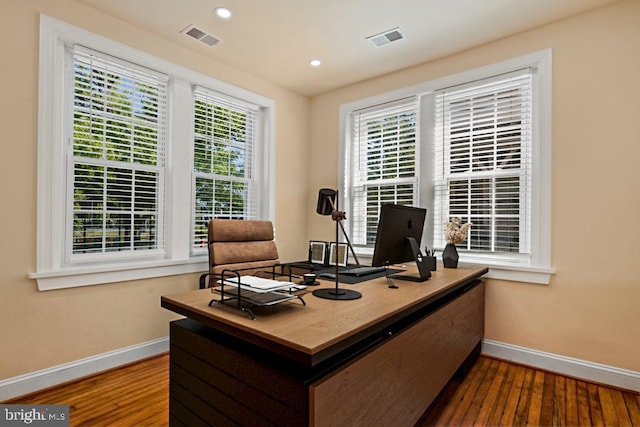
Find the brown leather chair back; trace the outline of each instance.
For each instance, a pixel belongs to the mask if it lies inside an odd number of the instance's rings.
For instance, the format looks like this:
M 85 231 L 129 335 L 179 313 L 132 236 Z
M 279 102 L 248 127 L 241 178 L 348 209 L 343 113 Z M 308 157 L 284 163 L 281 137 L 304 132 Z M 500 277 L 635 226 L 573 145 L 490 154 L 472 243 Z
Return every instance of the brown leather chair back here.
M 274 240 L 274 231 L 271 221 L 261 220 L 240 220 L 214 219 L 208 222 L 208 241 L 210 274 L 219 274 L 226 269 L 235 270 L 244 269 L 239 273 L 243 275 L 255 274 L 258 270 L 273 266 L 279 262 L 277 248 Z

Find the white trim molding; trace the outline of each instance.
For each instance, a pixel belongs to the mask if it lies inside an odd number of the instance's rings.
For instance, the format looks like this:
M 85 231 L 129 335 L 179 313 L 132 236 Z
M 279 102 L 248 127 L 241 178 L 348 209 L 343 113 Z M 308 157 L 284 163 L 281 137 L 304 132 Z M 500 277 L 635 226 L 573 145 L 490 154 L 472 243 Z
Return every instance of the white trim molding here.
M 617 387 L 623 389 L 640 392 L 640 372 L 622 369 L 579 359 L 564 356 L 491 340 L 483 339 L 482 344 L 482 353 L 485 355 L 557 373 L 571 377 L 583 379 L 592 382 Z
M 479 265 L 483 265 L 489 267 L 489 272 L 483 276 L 483 278 L 512 281 L 537 284 L 549 285 L 552 277 L 556 272 L 555 268 L 535 267 L 515 266 L 476 262 L 471 262 Z M 460 262 L 465 262 L 467 261 L 463 255 L 461 255 Z
M 64 364 L 0 381 L 0 401 L 4 401 L 53 386 L 81 378 L 161 354 L 169 352 L 169 337 L 165 337 Z M 482 340 L 482 353 L 488 356 L 558 373 L 564 375 L 633 391 L 640 392 L 640 372 L 631 371 L 605 365 L 536 350 L 491 340 L 486 339 Z
M 145 263 L 125 265 L 120 265 L 116 267 L 107 267 L 87 269 L 77 268 L 58 272 L 28 273 L 28 278 L 37 280 L 39 291 L 62 289 L 71 287 L 97 285 L 101 284 L 146 279 L 151 278 L 194 273 L 202 273 L 208 269 L 208 261 L 200 259 L 194 259 L 184 262 Z
M 60 384 L 85 377 L 147 358 L 169 352 L 169 337 L 163 337 L 157 339 L 101 354 L 30 373 L 3 380 L 0 380 L 0 402 Z

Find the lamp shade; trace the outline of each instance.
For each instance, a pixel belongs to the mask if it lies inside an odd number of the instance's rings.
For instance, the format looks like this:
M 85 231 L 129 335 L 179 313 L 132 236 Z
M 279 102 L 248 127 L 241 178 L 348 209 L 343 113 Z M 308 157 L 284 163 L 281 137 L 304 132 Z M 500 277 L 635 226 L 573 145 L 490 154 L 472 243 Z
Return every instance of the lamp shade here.
M 336 190 L 327 188 L 323 188 L 319 190 L 316 212 L 321 215 L 331 215 L 333 210 L 334 205 L 336 196 Z

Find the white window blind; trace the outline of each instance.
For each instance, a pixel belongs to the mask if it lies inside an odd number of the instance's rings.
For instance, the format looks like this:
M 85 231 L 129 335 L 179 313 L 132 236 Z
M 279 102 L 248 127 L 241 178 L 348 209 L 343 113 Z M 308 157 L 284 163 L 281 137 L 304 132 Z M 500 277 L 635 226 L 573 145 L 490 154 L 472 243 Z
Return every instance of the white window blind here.
M 375 242 L 381 204 L 392 203 L 414 206 L 417 202 L 418 171 L 417 160 L 417 128 L 418 102 L 416 96 L 369 108 L 355 111 L 351 115 L 352 138 L 350 167 L 351 173 L 350 194 L 351 206 L 350 219 L 352 240 L 355 245 L 372 246 Z
M 259 107 L 225 96 L 204 88 L 196 87 L 194 91 L 193 195 L 193 242 L 192 247 L 196 250 L 206 248 L 207 230 L 206 223 L 214 218 L 239 219 L 257 219 L 257 192 L 255 156 Z
M 443 229 L 444 223 L 455 216 L 474 224 L 466 241 L 457 246 L 462 250 L 511 256 L 528 255 L 531 250 L 531 226 L 532 120 L 532 68 L 505 75 L 437 91 L 435 98 L 435 187 L 434 234 L 436 247 L 444 247 L 443 233 L 437 231 Z
M 70 51 L 73 58 L 73 127 L 72 148 L 68 156 L 69 165 L 68 172 L 71 213 L 67 220 L 71 250 L 67 252 L 70 261 L 92 258 L 99 254 L 104 257 L 125 255 L 134 251 L 138 254 L 159 254 L 164 248 L 163 227 L 165 156 L 167 109 L 167 77 L 163 75 L 91 50 L 76 46 Z

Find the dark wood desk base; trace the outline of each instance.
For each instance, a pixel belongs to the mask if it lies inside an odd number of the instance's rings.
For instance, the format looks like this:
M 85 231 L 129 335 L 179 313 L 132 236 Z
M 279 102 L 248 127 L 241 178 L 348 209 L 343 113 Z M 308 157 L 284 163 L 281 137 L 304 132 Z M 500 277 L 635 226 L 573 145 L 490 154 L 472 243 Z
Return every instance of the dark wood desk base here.
M 471 357 L 477 357 L 484 330 L 484 285 L 477 279 L 388 326 L 383 332 L 376 332 L 329 359 L 314 366 L 301 364 L 274 352 L 189 319 L 176 321 L 171 323 L 170 390 L 170 425 L 175 426 L 213 425 L 217 426 L 234 425 L 338 426 L 347 425 L 413 426 L 458 369 Z

